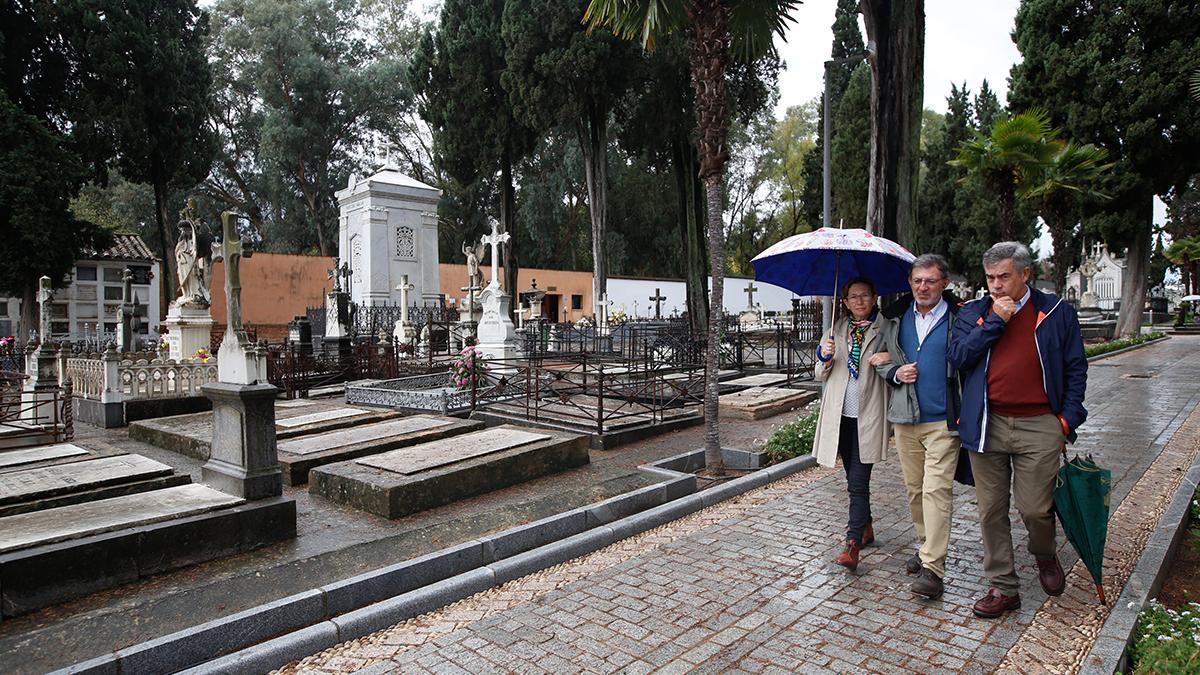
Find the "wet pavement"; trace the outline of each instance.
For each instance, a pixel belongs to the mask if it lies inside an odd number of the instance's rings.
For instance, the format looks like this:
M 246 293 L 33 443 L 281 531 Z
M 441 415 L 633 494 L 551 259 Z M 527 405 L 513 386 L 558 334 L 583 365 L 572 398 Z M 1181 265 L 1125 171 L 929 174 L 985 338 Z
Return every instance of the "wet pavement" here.
M 970 607 L 986 590 L 973 490 L 957 486 L 945 595 L 934 602 L 912 596 L 903 563 L 918 545 L 909 520 L 898 463 L 894 458 L 875 468 L 872 499 L 876 538 L 854 574 L 831 563 L 841 546 L 847 504 L 841 470 L 811 469 L 580 558 L 509 583 L 290 665 L 287 672 L 601 672 L 1074 672 L 1079 668 L 1109 609 L 1096 604 L 1091 583 L 1071 547 L 1060 538 L 1060 557 L 1069 574 L 1066 594 L 1049 600 L 1040 588 L 1018 516 L 1011 516 L 1023 607 L 998 620 L 975 619 Z M 1200 337 L 1177 338 L 1092 363 L 1086 405 L 1091 413 L 1072 451 L 1089 454 L 1114 474 L 1109 536 L 1106 558 L 1106 591 L 1116 598 L 1164 509 L 1200 448 L 1200 358 Z

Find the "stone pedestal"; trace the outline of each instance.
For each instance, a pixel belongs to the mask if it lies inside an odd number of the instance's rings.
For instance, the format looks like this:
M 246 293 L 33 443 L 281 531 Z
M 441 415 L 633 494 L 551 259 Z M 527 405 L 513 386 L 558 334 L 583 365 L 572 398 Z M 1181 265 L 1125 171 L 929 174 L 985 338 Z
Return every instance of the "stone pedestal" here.
M 183 307 L 173 304 L 169 308 L 165 324 L 168 329 L 166 337 L 169 347 L 169 358 L 176 360 L 193 357 L 199 348 L 210 349 L 211 331 L 214 324 L 210 308 L 199 308 Z
M 21 404 L 20 419 L 31 424 L 40 425 L 56 425 L 62 421 L 57 399 L 59 382 L 57 348 L 43 342 L 34 350 L 26 353 L 26 372 L 31 376 L 24 382 L 21 393 Z
M 223 492 L 251 500 L 280 496 L 282 492 L 282 476 L 277 454 L 274 405 L 277 388 L 268 384 L 243 385 L 220 382 L 202 386 L 203 393 L 213 402 L 213 432 L 210 459 L 202 468 L 202 479 L 206 484 Z
M 350 323 L 350 295 L 342 291 L 328 294 L 326 301 L 326 321 L 323 348 L 327 352 L 334 348 L 341 357 L 349 356 L 352 346 L 353 333 Z
M 244 385 L 265 384 L 268 380 L 266 352 L 257 348 L 244 334 L 226 332 L 217 354 L 218 382 Z
M 483 311 L 477 332 L 479 349 L 489 360 L 504 359 L 512 359 L 516 357 L 516 332 L 509 313 L 512 297 L 496 286 L 488 286 L 481 294 L 480 301 Z

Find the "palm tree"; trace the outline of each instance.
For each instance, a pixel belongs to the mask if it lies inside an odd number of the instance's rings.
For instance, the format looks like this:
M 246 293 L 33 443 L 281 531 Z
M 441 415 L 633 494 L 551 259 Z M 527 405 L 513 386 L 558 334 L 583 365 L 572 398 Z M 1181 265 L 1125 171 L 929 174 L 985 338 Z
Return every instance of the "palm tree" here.
M 1054 250 L 1053 259 L 1055 289 L 1060 295 L 1064 292 L 1067 270 L 1074 254 L 1073 232 L 1080 204 L 1088 199 L 1107 200 L 1109 196 L 1097 190 L 1097 183 L 1114 164 L 1103 164 L 1108 150 L 1090 144 L 1080 145 L 1072 141 L 1065 141 L 1041 174 L 1038 181 L 1020 192 L 1021 198 L 1039 200 L 1040 214 L 1050 233 Z
M 1192 294 L 1200 292 L 1200 278 L 1198 278 L 1200 263 L 1200 236 L 1196 236 L 1177 240 L 1166 249 L 1165 256 L 1170 262 L 1179 267 L 1182 275 L 1185 294 Z
M 1018 190 L 1026 190 L 1036 184 L 1045 169 L 1060 150 L 1062 143 L 1056 139 L 1060 131 L 1051 127 L 1048 113 L 1040 108 L 1015 115 L 997 119 L 988 133 L 977 132 L 973 138 L 960 144 L 957 158 L 948 163 L 968 170 L 962 181 L 978 181 L 997 198 L 1001 220 L 998 234 L 1001 240 L 1010 241 L 1016 239 L 1016 199 Z
M 727 67 L 733 57 L 750 62 L 772 51 L 774 35 L 783 36 L 792 10 L 800 4 L 799 0 L 591 0 L 583 19 L 591 28 L 606 27 L 623 39 L 636 40 L 652 51 L 659 36 L 681 30 L 686 32 L 697 120 L 696 143 L 700 160 L 699 174 L 705 188 L 713 306 L 709 313 L 705 363 L 705 465 L 715 474 L 723 474 L 718 421 L 718 349 L 724 314 L 721 310 L 725 267 L 725 238 L 723 228 L 724 173 L 728 155 L 729 114 L 725 80 Z

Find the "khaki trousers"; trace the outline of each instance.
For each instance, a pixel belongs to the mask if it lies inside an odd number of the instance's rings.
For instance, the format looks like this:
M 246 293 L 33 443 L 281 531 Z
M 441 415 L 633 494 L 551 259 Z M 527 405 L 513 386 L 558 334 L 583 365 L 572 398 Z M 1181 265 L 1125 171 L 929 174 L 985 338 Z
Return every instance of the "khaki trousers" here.
M 984 549 L 984 570 L 991 586 L 1006 595 L 1016 595 L 1019 589 L 1019 580 L 1015 572 L 1010 517 L 1010 490 L 1029 536 L 1028 551 L 1038 559 L 1048 559 L 1056 555 L 1053 489 L 1059 467 L 1064 438 L 1059 420 L 1052 414 L 1030 417 L 1009 417 L 989 414 L 985 453 L 970 453 L 975 482 Z
M 895 436 L 905 484 L 912 521 L 921 544 L 919 554 L 923 566 L 941 578 L 945 577 L 945 566 L 951 526 L 953 480 L 957 466 L 960 447 L 959 438 L 949 432 L 945 421 L 894 425 Z

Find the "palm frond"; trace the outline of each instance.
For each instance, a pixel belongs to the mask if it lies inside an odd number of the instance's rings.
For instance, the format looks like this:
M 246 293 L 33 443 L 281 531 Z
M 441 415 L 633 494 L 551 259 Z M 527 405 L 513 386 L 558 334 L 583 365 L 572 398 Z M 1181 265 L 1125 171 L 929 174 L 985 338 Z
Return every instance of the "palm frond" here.
M 1190 82 L 1190 91 L 1193 99 L 1200 101 L 1200 67 L 1191 75 Z
M 802 4 L 800 0 L 740 0 L 733 3 L 730 11 L 729 26 L 732 55 L 739 60 L 748 63 L 774 52 L 774 36 L 784 38 L 789 24 L 796 22 L 791 13 Z
M 686 0 L 592 0 L 587 7 L 582 20 L 588 27 L 589 32 L 595 28 L 606 27 L 619 37 L 626 40 L 637 40 L 647 51 L 655 48 L 658 37 L 679 30 L 686 21 Z

